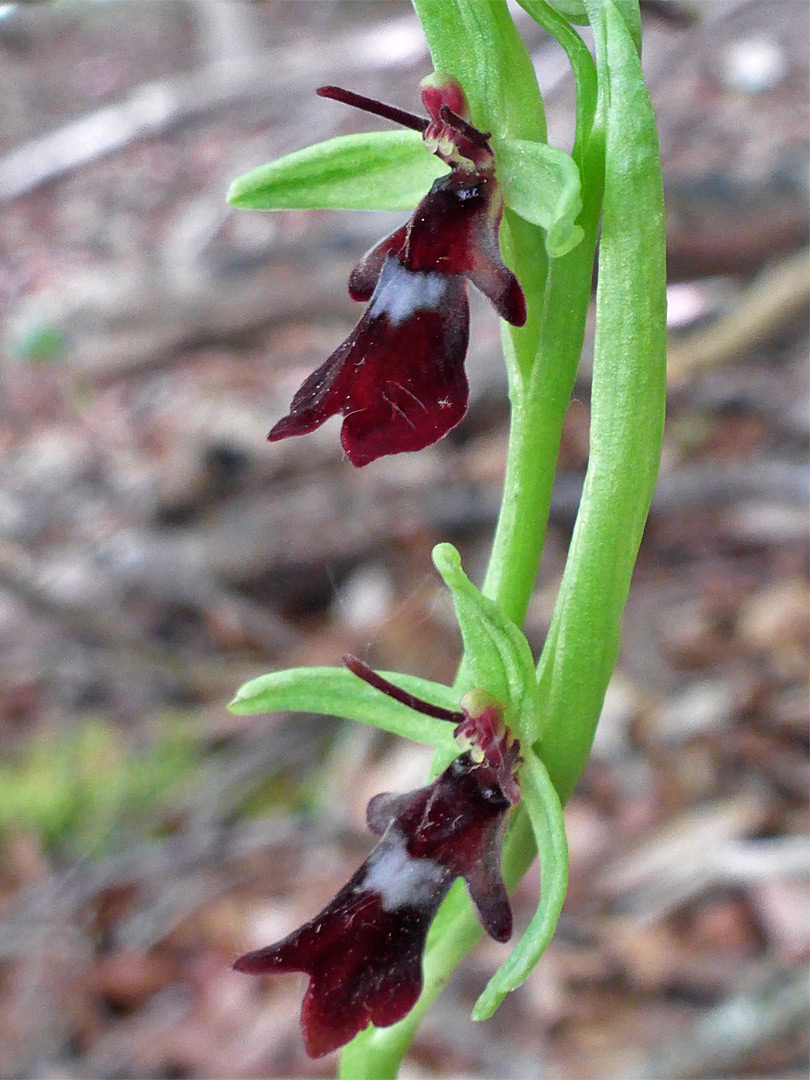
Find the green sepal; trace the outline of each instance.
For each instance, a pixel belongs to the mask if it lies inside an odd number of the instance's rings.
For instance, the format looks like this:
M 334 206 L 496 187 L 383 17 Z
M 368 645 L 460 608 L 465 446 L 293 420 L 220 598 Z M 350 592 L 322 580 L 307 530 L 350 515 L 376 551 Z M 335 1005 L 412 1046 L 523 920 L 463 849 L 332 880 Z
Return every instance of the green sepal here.
M 239 208 L 270 210 L 327 208 L 373 210 L 413 210 L 429 189 L 435 179 L 447 171 L 447 166 L 426 151 L 420 133 L 409 130 L 395 130 L 345 135 L 290 153 L 277 160 L 261 166 L 235 179 L 228 192 L 228 203 Z
M 495 602 L 483 596 L 463 571 L 459 552 L 450 543 L 441 543 L 432 550 L 433 561 L 451 593 L 464 645 L 465 688 L 483 688 L 504 704 L 506 724 L 529 746 L 539 737 L 539 696 L 531 650 L 525 637 L 518 627 L 506 617 Z
M 228 707 L 234 714 L 249 715 L 280 711 L 294 711 L 325 714 L 362 722 L 414 741 L 424 743 L 444 752 L 459 753 L 453 738 L 454 724 L 422 715 L 386 696 L 363 681 L 347 669 L 327 667 L 304 667 L 272 672 L 252 679 L 241 687 Z M 381 673 L 388 679 L 407 691 L 454 712 L 459 709 L 458 693 L 447 686 L 413 676 L 396 673 Z
M 563 151 L 540 142 L 514 139 L 502 139 L 495 142 L 497 177 L 503 188 L 505 201 L 518 215 L 546 230 L 546 247 L 549 257 L 556 258 L 566 254 L 579 244 L 584 235 L 581 227 L 575 224 L 582 207 L 579 171 L 572 157 Z
M 472 1015 L 473 1020 L 484 1020 L 493 1015 L 507 994 L 522 984 L 534 968 L 553 937 L 566 894 L 568 882 L 568 851 L 561 803 L 547 770 L 530 747 L 523 752 L 524 765 L 521 771 L 521 803 L 530 821 L 541 866 L 541 896 L 537 910 L 509 957 L 490 980 L 475 1004 Z

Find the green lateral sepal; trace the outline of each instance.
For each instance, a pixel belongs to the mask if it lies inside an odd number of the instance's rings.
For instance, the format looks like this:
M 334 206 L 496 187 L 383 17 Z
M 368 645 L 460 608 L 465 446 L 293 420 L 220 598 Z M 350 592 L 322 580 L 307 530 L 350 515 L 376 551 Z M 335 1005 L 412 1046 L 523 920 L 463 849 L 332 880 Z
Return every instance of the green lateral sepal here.
M 540 903 L 535 914 L 508 958 L 491 979 L 475 1004 L 472 1016 L 473 1020 L 484 1020 L 493 1015 L 507 994 L 522 984 L 537 964 L 554 934 L 566 894 L 568 881 L 568 851 L 561 803 L 545 767 L 530 747 L 524 751 L 524 765 L 521 770 L 522 804 L 528 816 L 538 851 L 542 875 Z
M 563 151 L 540 142 L 514 139 L 501 139 L 495 145 L 498 179 L 503 188 L 505 203 L 526 220 L 546 230 L 546 248 L 550 259 L 563 256 L 573 249 L 583 238 L 583 229 L 575 223 L 582 208 L 579 171 L 572 157 Z
M 325 714 L 361 722 L 417 742 L 422 742 L 454 757 L 458 751 L 453 738 L 453 725 L 425 716 L 386 696 L 358 678 L 346 668 L 315 667 L 288 669 L 259 676 L 245 683 L 238 691 L 228 707 L 234 714 L 249 715 L 281 711 L 294 711 Z M 458 693 L 451 688 L 431 681 L 399 673 L 381 673 L 387 678 L 410 693 L 450 710 L 457 710 L 459 706 Z
M 228 203 L 239 208 L 270 210 L 323 208 L 397 211 L 414 209 L 436 179 L 447 171 L 447 166 L 426 151 L 420 134 L 409 129 L 344 135 L 291 153 L 277 160 L 258 167 L 234 180 L 228 192 Z

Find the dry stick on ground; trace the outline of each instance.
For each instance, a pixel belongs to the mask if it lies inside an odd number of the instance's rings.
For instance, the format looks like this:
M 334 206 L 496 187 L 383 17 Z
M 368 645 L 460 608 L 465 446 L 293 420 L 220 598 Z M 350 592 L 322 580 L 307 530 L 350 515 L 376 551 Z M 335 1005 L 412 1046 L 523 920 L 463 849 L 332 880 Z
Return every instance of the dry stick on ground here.
M 775 970 L 765 985 L 736 994 L 704 1013 L 697 1022 L 675 1039 L 651 1050 L 640 1060 L 629 1061 L 614 1075 L 613 1080 L 688 1080 L 738 1072 L 746 1060 L 769 1045 L 805 1030 L 810 998 L 810 980 L 804 968 L 798 971 Z
M 245 663 L 240 661 L 230 665 L 221 657 L 208 660 L 193 659 L 156 644 L 138 627 L 105 608 L 71 602 L 57 595 L 42 582 L 37 566 L 29 554 L 19 546 L 5 542 L 0 545 L 0 588 L 6 589 L 40 614 L 57 621 L 74 637 L 122 654 L 133 664 L 160 670 L 195 695 L 206 699 L 213 694 L 221 696 L 222 686 L 245 675 Z M 269 636 L 273 635 L 272 645 L 290 646 L 298 639 L 296 633 L 280 621 L 261 611 L 249 602 L 223 589 L 215 596 L 220 604 L 228 606 L 242 618 L 252 620 L 251 631 Z
M 768 341 L 783 328 L 787 326 L 805 310 L 810 299 L 810 251 L 803 249 L 762 272 L 738 297 L 732 310 L 718 318 L 710 327 L 673 339 L 668 348 L 668 380 L 670 387 L 679 385 L 700 371 L 727 363 Z
M 391 62 L 379 48 L 381 29 L 392 33 L 413 27 L 413 19 L 393 20 L 364 33 L 345 34 L 332 40 L 327 51 L 320 42 L 297 42 L 294 47 L 255 51 L 236 66 L 229 58 L 207 63 L 200 71 L 139 86 L 122 102 L 104 107 L 28 143 L 0 159 L 0 201 L 13 199 L 138 140 L 159 135 L 180 123 L 200 118 L 221 107 L 249 99 L 264 100 L 283 87 L 286 94 L 320 84 L 338 62 L 343 77 L 358 70 L 366 73 L 388 66 Z

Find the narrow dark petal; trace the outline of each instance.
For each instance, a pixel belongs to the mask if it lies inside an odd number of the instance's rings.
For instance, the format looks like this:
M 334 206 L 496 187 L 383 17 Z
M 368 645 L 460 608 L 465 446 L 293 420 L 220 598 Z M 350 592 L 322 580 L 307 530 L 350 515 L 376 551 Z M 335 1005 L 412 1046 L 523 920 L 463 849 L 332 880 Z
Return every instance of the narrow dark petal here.
M 318 96 L 332 99 L 373 114 L 383 117 L 408 128 L 421 132 L 427 128 L 429 121 L 425 118 L 379 101 L 336 86 L 322 86 L 315 91 Z
M 398 254 L 403 246 L 406 238 L 407 225 L 403 225 L 380 241 L 365 254 L 351 272 L 349 280 L 349 294 L 354 301 L 366 301 L 370 299 L 378 283 L 383 266 L 389 254 Z
M 346 654 L 342 658 L 344 664 L 350 671 L 376 689 L 411 709 L 425 715 L 438 719 L 451 722 L 457 725 L 464 722 L 465 718 L 462 712 L 449 710 L 426 701 L 402 689 L 380 675 L 356 657 Z
M 439 115 L 441 119 L 448 123 L 473 143 L 483 149 L 490 150 L 489 141 L 492 132 L 483 132 L 476 128 L 451 109 L 447 104 L 440 106 Z

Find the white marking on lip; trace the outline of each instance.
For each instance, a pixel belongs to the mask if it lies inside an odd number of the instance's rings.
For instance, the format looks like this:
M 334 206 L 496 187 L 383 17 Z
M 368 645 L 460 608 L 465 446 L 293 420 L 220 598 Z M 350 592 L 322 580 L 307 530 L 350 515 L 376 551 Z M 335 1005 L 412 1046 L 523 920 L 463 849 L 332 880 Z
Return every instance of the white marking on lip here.
M 383 910 L 390 911 L 405 906 L 423 907 L 432 901 L 443 882 L 445 871 L 438 863 L 426 858 L 413 858 L 406 851 L 404 838 L 393 831 L 385 843 L 381 844 L 369 866 L 365 879 L 361 886 L 362 890 L 372 890 L 380 895 Z
M 438 307 L 449 284 L 449 277 L 435 272 L 419 272 L 407 270 L 395 257 L 389 257 L 386 261 L 370 303 L 368 314 L 372 319 L 384 315 L 393 326 L 398 326 L 419 310 L 432 310 Z

